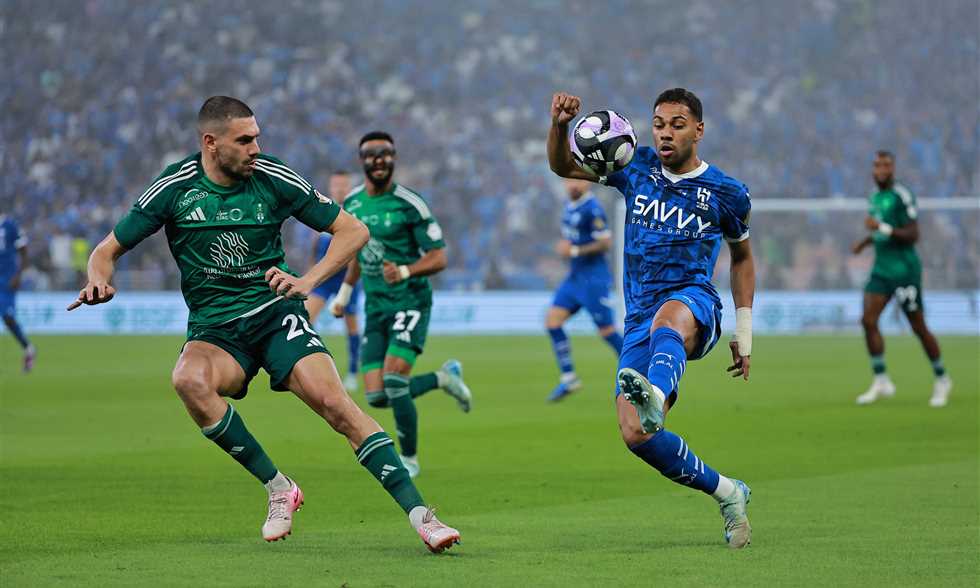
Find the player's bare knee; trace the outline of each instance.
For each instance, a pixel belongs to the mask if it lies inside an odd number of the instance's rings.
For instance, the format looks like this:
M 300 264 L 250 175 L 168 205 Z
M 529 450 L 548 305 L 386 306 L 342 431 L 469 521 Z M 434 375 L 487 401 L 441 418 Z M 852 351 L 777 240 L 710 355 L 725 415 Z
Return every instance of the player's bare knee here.
M 877 317 L 869 313 L 863 313 L 860 321 L 863 329 L 866 331 L 873 331 L 877 330 Z
M 622 438 L 627 448 L 631 448 L 643 443 L 651 437 L 651 434 L 645 432 L 639 424 L 628 424 L 620 423 L 620 429 Z
M 206 366 L 194 367 L 179 366 L 172 374 L 172 383 L 177 393 L 189 406 L 200 402 L 216 394 L 210 382 L 209 371 Z

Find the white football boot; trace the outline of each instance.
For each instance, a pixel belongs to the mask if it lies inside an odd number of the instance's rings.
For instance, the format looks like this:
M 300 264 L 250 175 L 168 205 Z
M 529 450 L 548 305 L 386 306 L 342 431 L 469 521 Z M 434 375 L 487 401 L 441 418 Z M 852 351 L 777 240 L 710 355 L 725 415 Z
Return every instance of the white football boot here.
M 933 388 L 933 392 L 929 402 L 929 406 L 937 408 L 946 406 L 953 386 L 951 378 L 947 375 L 944 375 L 935 379 Z
M 269 494 L 268 513 L 267 519 L 262 528 L 263 538 L 269 542 L 285 539 L 287 535 L 291 534 L 292 518 L 293 512 L 298 511 L 304 503 L 304 496 L 302 491 L 296 483 L 289 479 L 290 487 L 286 490 L 279 492 L 273 492 Z
M 896 390 L 894 385 L 886 373 L 875 376 L 870 387 L 867 391 L 856 398 L 857 405 L 867 405 L 873 403 L 881 398 L 890 398 L 894 396 Z
M 436 518 L 433 509 L 428 509 L 424 516 L 422 524 L 417 530 L 420 537 L 431 552 L 436 553 L 440 553 L 455 544 L 460 544 L 460 535 L 459 531 L 444 524 Z

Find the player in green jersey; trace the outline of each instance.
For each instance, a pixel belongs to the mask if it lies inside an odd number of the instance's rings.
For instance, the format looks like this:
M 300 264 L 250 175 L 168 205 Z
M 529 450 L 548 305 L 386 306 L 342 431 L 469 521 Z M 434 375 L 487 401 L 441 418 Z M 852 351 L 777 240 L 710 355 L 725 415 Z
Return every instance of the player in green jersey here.
M 891 297 L 895 296 L 932 364 L 935 377 L 930 406 L 941 407 L 946 405 L 952 388 L 952 381 L 945 371 L 938 342 L 925 323 L 922 296 L 921 264 L 914 247 L 919 235 L 915 197 L 906 187 L 896 182 L 894 176 L 895 162 L 894 155 L 887 151 L 878 151 L 873 164 L 873 178 L 879 189 L 870 196 L 869 216 L 865 219 L 865 227 L 871 234 L 853 245 L 853 253 L 858 254 L 869 245 L 874 244 L 875 258 L 870 277 L 864 292 L 862 323 L 874 375 L 872 384 L 866 392 L 857 397 L 857 403 L 863 405 L 872 403 L 880 398 L 893 396 L 896 388 L 886 373 L 884 358 L 884 341 L 878 326 L 879 318 Z
M 423 352 L 431 312 L 432 290 L 427 277 L 445 269 L 447 262 L 441 228 L 422 197 L 393 180 L 396 156 L 393 138 L 388 133 L 376 131 L 366 134 L 358 144 L 366 181 L 351 192 L 344 201 L 344 209 L 367 226 L 372 237 L 350 263 L 344 283 L 331 306 L 331 312 L 338 317 L 348 300 L 354 283 L 360 278 L 366 295 L 364 340 L 361 353 L 367 399 L 371 407 L 392 407 L 396 424 L 403 462 L 414 478 L 420 472 L 417 454 L 418 420 L 414 398 L 438 387 L 450 394 L 467 413 L 471 405 L 471 394 L 462 379 L 462 367 L 457 360 L 449 360 L 436 372 L 410 377 L 416 358 Z
M 250 108 L 238 99 L 220 96 L 207 99 L 198 115 L 198 130 L 201 151 L 167 167 L 91 254 L 88 266 L 88 282 L 68 309 L 110 301 L 116 292 L 111 282 L 118 258 L 162 227 L 181 273 L 181 289 L 189 311 L 188 336 L 172 374 L 172 383 L 190 415 L 206 435 L 265 485 L 269 495 L 268 516 L 262 528 L 264 540 L 274 541 L 290 534 L 293 514 L 305 500 L 300 488 L 277 468 L 247 428 L 237 410 L 223 398 L 242 399 L 260 366 L 268 371 L 273 390 L 290 390 L 348 440 L 358 459 L 402 507 L 430 550 L 441 551 L 460 539 L 457 531 L 440 523 L 427 508 L 396 453 L 391 439 L 345 392 L 333 362 L 317 333 L 312 329 L 302 302 L 312 289 L 343 267 L 369 237 L 368 229 L 279 160 L 260 153 L 258 145 L 259 128 Z M 290 215 L 318 231 L 329 231 L 335 236 L 325 255 L 302 277 L 291 272 L 285 262 L 280 228 Z

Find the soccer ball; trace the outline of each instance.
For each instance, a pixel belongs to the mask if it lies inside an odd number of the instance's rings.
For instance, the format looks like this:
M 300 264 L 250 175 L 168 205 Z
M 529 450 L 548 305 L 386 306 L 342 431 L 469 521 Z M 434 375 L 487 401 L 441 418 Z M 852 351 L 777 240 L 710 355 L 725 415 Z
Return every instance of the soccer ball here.
M 620 170 L 627 166 L 633 157 L 636 146 L 636 138 L 630 121 L 625 117 L 612 110 L 598 110 L 590 113 L 578 121 L 573 129 L 572 153 L 576 161 L 580 166 L 591 170 L 600 176 L 605 176 Z

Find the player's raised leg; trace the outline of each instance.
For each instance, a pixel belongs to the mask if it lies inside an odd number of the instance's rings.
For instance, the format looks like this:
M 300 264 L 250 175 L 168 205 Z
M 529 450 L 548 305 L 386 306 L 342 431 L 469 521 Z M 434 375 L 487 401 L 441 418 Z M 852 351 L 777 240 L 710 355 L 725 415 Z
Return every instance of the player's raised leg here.
M 259 443 L 248 430 L 239 412 L 222 397 L 240 392 L 246 383 L 246 374 L 242 367 L 228 352 L 214 344 L 202 341 L 189 341 L 183 349 L 172 376 L 173 385 L 191 417 L 201 428 L 204 435 L 231 456 L 264 485 L 269 495 L 268 517 L 263 527 L 263 537 L 270 542 L 284 537 L 291 532 L 292 513 L 302 505 L 303 495 L 298 486 L 278 470 Z
M 866 392 L 858 396 L 856 400 L 857 404 L 862 405 L 870 404 L 881 398 L 894 396 L 895 388 L 887 373 L 884 358 L 884 341 L 878 325 L 880 317 L 891 296 L 879 292 L 865 291 L 863 301 L 863 309 L 861 321 L 865 336 L 866 347 L 870 356 L 873 378 L 871 385 Z
M 935 378 L 932 394 L 929 403 L 931 407 L 944 407 L 948 402 L 949 396 L 952 390 L 953 383 L 946 371 L 941 355 L 939 344 L 935 337 L 928 328 L 925 321 L 924 312 L 921 308 L 915 311 L 905 312 L 914 333 L 918 337 L 931 364 Z
M 326 354 L 316 353 L 302 358 L 295 364 L 286 381 L 286 386 L 337 431 L 345 436 L 353 449 L 358 460 L 377 480 L 407 514 L 410 522 L 430 550 L 439 552 L 460 541 L 458 531 L 441 523 L 426 506 L 402 461 L 395 452 L 393 441 L 372 418 L 365 414 L 350 398 L 345 391 L 332 361 Z
M 560 373 L 560 381 L 548 396 L 548 401 L 559 401 L 575 391 L 581 388 L 581 382 L 575 372 L 572 358 L 570 341 L 563 327 L 564 323 L 578 310 L 577 306 L 570 308 L 555 303 L 549 309 L 546 315 L 545 326 L 551 340 L 555 357 Z M 555 295 L 557 301 L 562 295 L 564 284 Z
M 685 370 L 688 355 L 693 355 L 700 344 L 700 326 L 687 306 L 678 300 L 669 300 L 660 308 L 650 326 L 644 325 L 642 329 L 635 329 L 625 343 L 618 380 L 617 408 L 621 435 L 630 451 L 672 481 L 700 490 L 718 500 L 725 523 L 725 538 L 732 548 L 742 548 L 750 542 L 751 531 L 746 512 L 751 490 L 743 483 L 721 475 L 700 459 L 681 437 L 663 427 L 666 415 L 675 399 L 679 382 Z

